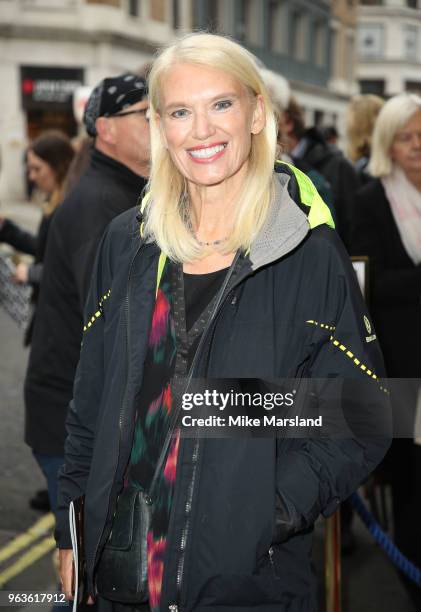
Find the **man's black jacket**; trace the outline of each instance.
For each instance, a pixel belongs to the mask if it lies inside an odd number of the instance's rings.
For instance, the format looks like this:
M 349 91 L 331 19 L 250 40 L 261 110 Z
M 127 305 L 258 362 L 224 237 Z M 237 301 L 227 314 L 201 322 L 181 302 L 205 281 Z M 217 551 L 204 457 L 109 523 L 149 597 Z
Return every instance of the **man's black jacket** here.
M 55 213 L 50 227 L 44 260 L 43 279 L 40 289 L 32 337 L 32 344 L 25 383 L 25 441 L 36 452 L 51 455 L 62 456 L 64 451 L 66 413 L 71 399 L 75 373 L 79 357 L 83 326 L 83 309 L 88 291 L 96 251 L 105 228 L 112 219 L 124 211 L 135 206 L 145 184 L 145 180 L 120 163 L 94 149 L 90 166 L 78 184 Z
M 181 439 L 175 488 L 165 556 L 161 611 L 173 605 L 184 611 L 217 612 L 312 612 L 317 608 L 311 566 L 311 530 L 320 512 L 327 517 L 358 486 L 381 459 L 389 443 L 381 439 L 356 439 L 351 436 L 345 439 L 277 439 L 273 438 Z M 212 378 L 346 377 L 367 380 L 374 398 L 385 395 L 376 376 L 384 368 L 376 341 L 367 343 L 366 311 L 349 259 L 334 230 L 324 224 L 330 215 L 316 197 L 311 210 L 291 199 L 290 193 L 296 193 L 293 175 L 281 168 L 275 198 L 267 223 L 253 244 L 203 336 L 193 375 Z M 109 530 L 131 450 L 136 400 L 142 385 L 143 368 L 156 292 L 159 248 L 141 238 L 135 211 L 129 211 L 110 223 L 99 250 L 86 309 L 83 345 L 68 417 L 65 464 L 60 475 L 59 509 L 56 536 L 60 548 L 69 548 L 68 506 L 71 499 L 86 494 L 85 547 L 90 587 L 94 591 L 94 570 Z M 277 539 L 278 505 L 290 529 Z
M 349 251 L 351 239 L 351 228 L 353 216 L 354 200 L 356 192 L 360 186 L 358 175 L 353 166 L 336 146 L 326 143 L 318 128 L 309 128 L 303 138 L 307 142 L 299 158 L 317 171 L 329 182 L 333 196 L 333 204 L 337 220 L 337 231 Z

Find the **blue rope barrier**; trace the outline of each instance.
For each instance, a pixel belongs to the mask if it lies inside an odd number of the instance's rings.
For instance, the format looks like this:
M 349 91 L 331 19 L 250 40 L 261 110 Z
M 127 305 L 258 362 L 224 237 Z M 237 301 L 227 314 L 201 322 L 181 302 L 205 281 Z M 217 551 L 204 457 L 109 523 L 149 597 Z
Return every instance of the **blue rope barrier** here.
M 384 532 L 366 507 L 362 499 L 357 493 L 353 493 L 350 498 L 351 503 L 379 546 L 384 550 L 395 566 L 399 568 L 403 573 L 421 588 L 421 570 L 418 568 L 404 555 L 400 551 L 389 537 Z

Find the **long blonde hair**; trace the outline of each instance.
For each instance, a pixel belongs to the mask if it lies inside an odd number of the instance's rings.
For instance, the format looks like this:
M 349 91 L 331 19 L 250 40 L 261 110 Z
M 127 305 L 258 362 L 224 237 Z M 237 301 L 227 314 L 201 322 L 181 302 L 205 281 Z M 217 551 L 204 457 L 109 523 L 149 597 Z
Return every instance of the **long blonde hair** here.
M 149 78 L 151 144 L 151 171 L 149 183 L 150 198 L 145 211 L 145 234 L 155 240 L 163 252 L 175 261 L 188 262 L 205 256 L 208 252 L 199 243 L 185 221 L 190 218 L 190 206 L 184 177 L 176 167 L 164 145 L 156 114 L 160 112 L 160 99 L 166 73 L 174 64 L 191 64 L 221 70 L 241 82 L 253 96 L 262 95 L 267 124 L 260 133 L 252 136 L 247 177 L 235 205 L 235 214 L 232 233 L 224 245 L 223 253 L 234 252 L 239 249 L 247 250 L 266 219 L 273 191 L 273 176 L 276 153 L 276 138 L 277 132 L 275 116 L 268 92 L 260 76 L 254 56 L 238 44 L 227 37 L 205 33 L 194 33 L 183 37 L 160 52 L 152 68 Z

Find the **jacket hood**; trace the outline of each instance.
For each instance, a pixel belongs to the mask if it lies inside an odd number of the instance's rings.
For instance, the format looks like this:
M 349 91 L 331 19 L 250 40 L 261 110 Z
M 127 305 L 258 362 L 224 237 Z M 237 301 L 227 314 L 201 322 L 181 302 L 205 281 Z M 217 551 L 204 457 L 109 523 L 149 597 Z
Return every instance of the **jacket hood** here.
M 261 230 L 251 246 L 249 254 L 252 269 L 255 270 L 276 260 L 290 252 L 302 242 L 310 230 L 310 224 L 307 216 L 297 205 L 288 192 L 288 184 L 291 179 L 289 175 L 275 173 L 274 193 L 270 209 L 266 220 Z

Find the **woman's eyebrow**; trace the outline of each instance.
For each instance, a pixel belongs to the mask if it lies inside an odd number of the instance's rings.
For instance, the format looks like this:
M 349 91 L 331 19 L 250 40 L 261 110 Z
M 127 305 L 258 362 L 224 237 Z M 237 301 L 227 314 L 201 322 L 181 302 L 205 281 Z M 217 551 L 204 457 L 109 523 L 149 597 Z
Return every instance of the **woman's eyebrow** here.
M 183 108 L 191 106 L 191 102 L 182 101 L 176 102 L 172 102 L 164 107 L 164 110 L 167 111 L 176 108 Z M 212 97 L 208 99 L 210 103 L 220 99 L 225 98 L 238 99 L 238 94 L 231 92 L 225 92 Z

